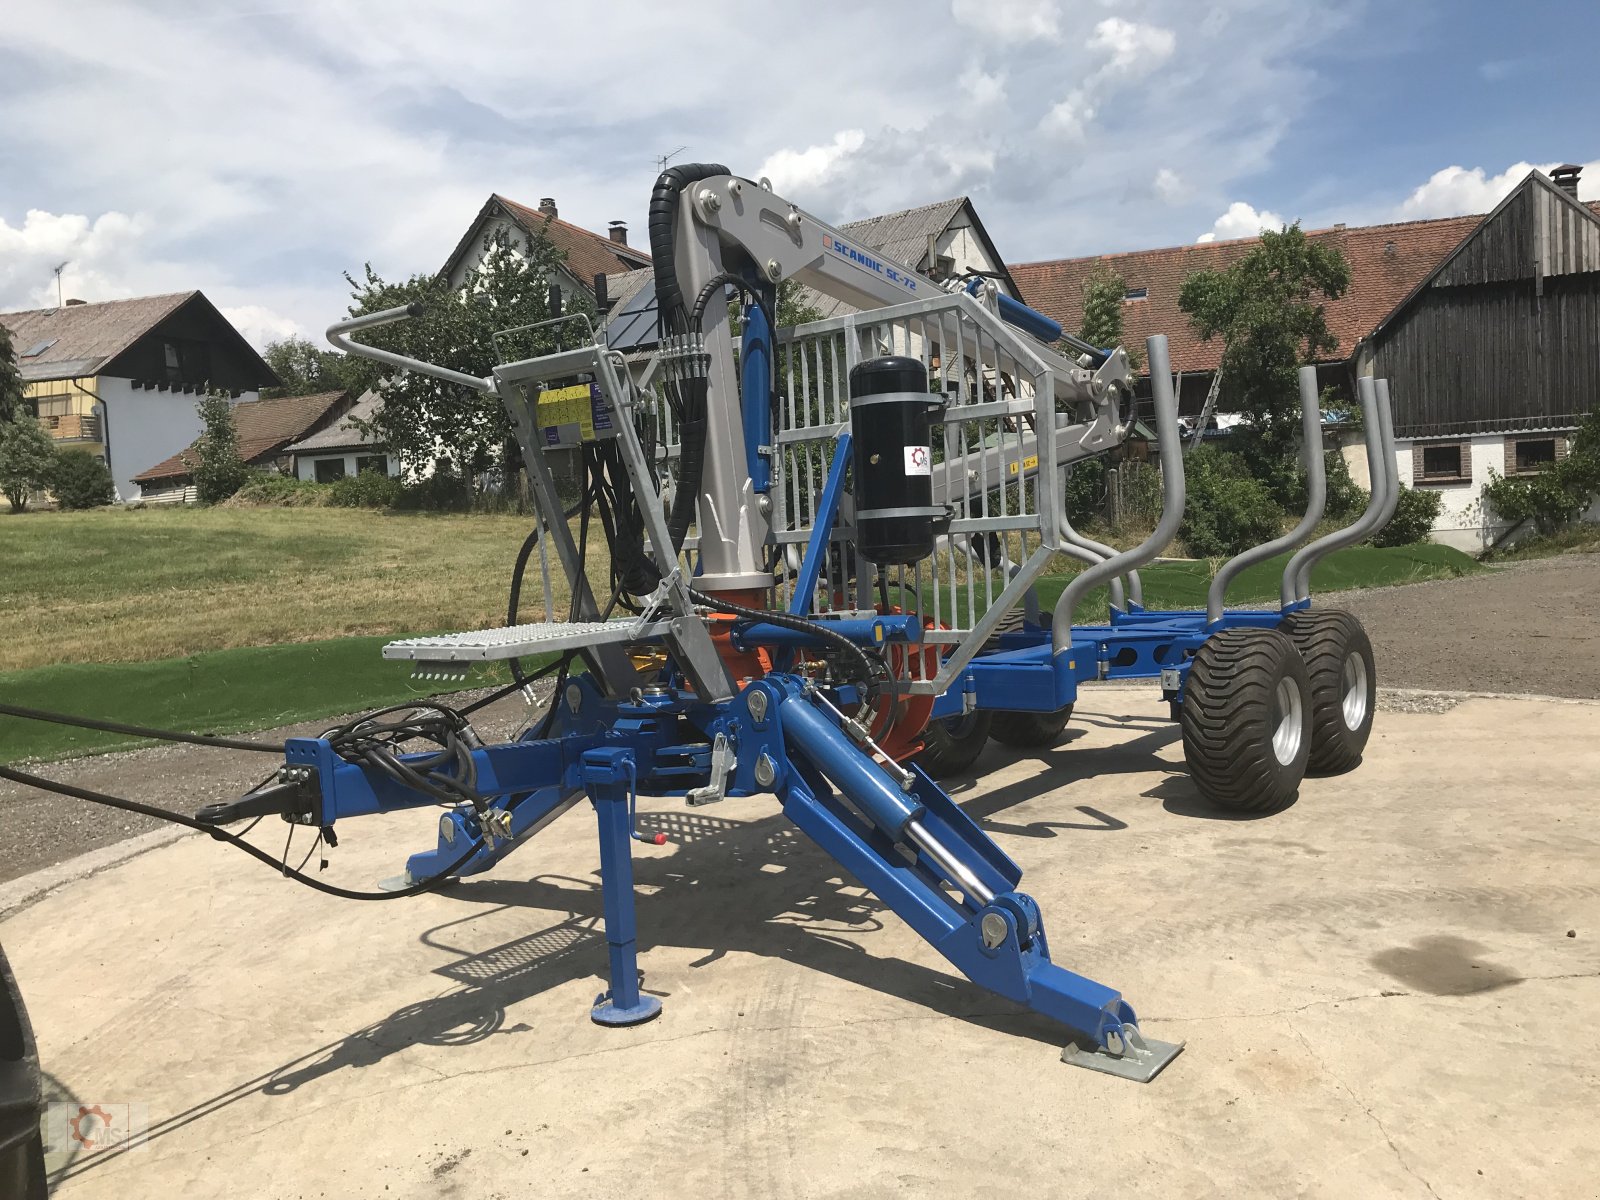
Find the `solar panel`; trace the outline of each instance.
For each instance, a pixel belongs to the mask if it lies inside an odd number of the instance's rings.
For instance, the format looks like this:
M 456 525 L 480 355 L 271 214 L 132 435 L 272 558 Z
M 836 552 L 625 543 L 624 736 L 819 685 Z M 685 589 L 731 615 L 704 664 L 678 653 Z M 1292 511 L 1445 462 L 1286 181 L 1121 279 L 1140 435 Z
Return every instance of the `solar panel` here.
M 36 343 L 18 357 L 24 359 L 38 356 L 55 344 L 60 338 L 53 337 Z
M 626 352 L 655 345 L 658 340 L 658 306 L 654 283 L 652 278 L 612 314 L 604 329 L 608 346 L 612 349 Z

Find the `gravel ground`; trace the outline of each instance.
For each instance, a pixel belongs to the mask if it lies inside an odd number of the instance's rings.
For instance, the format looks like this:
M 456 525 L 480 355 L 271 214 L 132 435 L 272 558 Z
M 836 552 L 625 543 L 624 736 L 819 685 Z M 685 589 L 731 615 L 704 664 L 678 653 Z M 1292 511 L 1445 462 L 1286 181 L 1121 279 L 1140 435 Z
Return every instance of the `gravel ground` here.
M 1435 713 L 1449 711 L 1468 691 L 1600 699 L 1600 554 L 1578 554 L 1508 566 L 1467 578 L 1332 594 L 1318 599 L 1321 606 L 1347 608 L 1361 617 L 1374 643 L 1383 708 L 1393 711 Z M 39 774 L 189 814 L 206 803 L 239 796 L 273 765 L 270 756 L 181 745 L 166 745 L 145 750 L 103 755 L 40 767 Z M 0 882 L 154 829 L 160 822 L 0 782 Z M 487 740 L 505 739 L 520 725 L 529 709 L 518 696 L 483 709 L 475 721 Z M 322 732 L 338 718 L 261 732 L 263 742 Z M 465 705 L 484 693 L 474 691 L 449 699 Z
M 1346 608 L 1361 618 L 1373 642 L 1380 686 L 1481 693 L 1530 694 L 1578 698 L 1600 698 L 1600 553 L 1585 553 L 1512 564 L 1463 578 L 1332 594 L 1317 599 L 1318 606 Z
M 236 798 L 259 782 L 279 759 L 268 754 L 168 743 L 141 750 L 91 756 L 58 763 L 12 765 L 66 783 L 189 814 L 209 803 Z M 165 822 L 0 781 L 0 883 L 84 853 L 162 827 Z M 506 740 L 519 728 L 530 710 L 520 696 L 511 696 L 474 714 L 474 724 L 486 741 Z M 274 743 L 293 736 L 314 736 L 348 718 L 331 718 L 240 736 Z M 483 689 L 440 698 L 446 703 L 463 707 L 487 693 Z

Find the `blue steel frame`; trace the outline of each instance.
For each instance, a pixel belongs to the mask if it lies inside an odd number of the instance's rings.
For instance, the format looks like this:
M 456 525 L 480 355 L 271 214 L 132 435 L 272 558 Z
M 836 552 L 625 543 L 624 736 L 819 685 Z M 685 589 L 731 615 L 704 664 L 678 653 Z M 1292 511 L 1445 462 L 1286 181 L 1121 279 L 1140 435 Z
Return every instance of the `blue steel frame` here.
M 710 777 L 710 744 L 721 734 L 737 749 L 725 790 L 734 797 L 774 793 L 788 818 L 894 911 L 971 981 L 1059 1022 L 1116 1059 L 1138 1044 L 1135 1012 L 1115 990 L 1053 964 L 1039 906 L 1019 888 L 1022 871 L 925 773 L 914 767 L 904 788 L 846 733 L 833 706 L 822 703 L 813 682 L 779 673 L 749 684 L 738 696 L 715 704 L 678 689 L 622 701 L 607 699 L 587 676 L 575 677 L 559 699 L 551 734 L 472 750 L 485 810 L 463 804 L 443 810 L 437 847 L 407 861 L 413 880 L 437 873 L 480 838 L 485 845 L 455 873 L 468 876 L 490 868 L 531 839 L 527 836 L 583 795 L 591 800 L 598 818 L 610 987 L 596 999 L 591 1016 L 604 1025 L 633 1025 L 657 1015 L 661 1002 L 639 989 L 631 860 L 633 802 L 639 790 L 658 796 L 684 795 Z M 431 798 L 405 788 L 379 769 L 343 760 L 323 738 L 296 738 L 286 745 L 287 764 L 313 768 L 321 796 L 313 822 L 329 827 L 341 819 L 427 806 Z M 1163 1046 L 1156 1064 L 1137 1077 L 1148 1078 L 1179 1050 Z M 684 742 L 684 721 L 698 736 Z

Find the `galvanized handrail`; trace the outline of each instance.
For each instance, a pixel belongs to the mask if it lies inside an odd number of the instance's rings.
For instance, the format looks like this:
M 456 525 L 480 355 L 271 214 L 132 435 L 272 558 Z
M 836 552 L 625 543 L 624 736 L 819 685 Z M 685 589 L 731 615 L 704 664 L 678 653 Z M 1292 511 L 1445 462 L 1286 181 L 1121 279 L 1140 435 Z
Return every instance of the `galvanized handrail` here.
M 1147 564 L 1166 548 L 1181 525 L 1185 503 L 1185 489 L 1182 447 L 1177 428 L 1177 402 L 1173 390 L 1167 337 L 1159 335 L 1146 339 L 1162 474 L 1163 509 L 1155 531 L 1138 546 L 1087 568 L 1071 580 L 1059 598 L 1052 617 L 1052 642 L 1054 654 L 1070 649 L 1072 621 L 1077 602 L 1088 590 L 1135 567 Z
M 457 384 L 484 393 L 495 391 L 494 378 L 480 378 L 354 341 L 348 335 L 358 330 L 389 324 L 422 314 L 422 305 L 413 303 L 336 322 L 327 328 L 326 337 L 332 345 L 348 353 Z
M 1312 568 L 1327 555 L 1338 549 L 1355 544 L 1370 534 L 1378 525 L 1395 482 L 1392 478 L 1392 457 L 1386 454 L 1381 408 L 1373 378 L 1364 376 L 1357 380 L 1358 396 L 1362 407 L 1371 491 L 1368 504 L 1362 515 L 1348 527 L 1329 533 L 1301 548 L 1285 567 L 1280 590 L 1280 601 L 1285 610 L 1300 601 L 1309 599 L 1309 581 Z
M 1322 451 L 1320 399 L 1314 365 L 1300 368 L 1298 379 L 1302 412 L 1302 434 L 1307 476 L 1308 500 L 1305 514 L 1293 530 L 1281 536 L 1246 550 L 1225 562 L 1212 580 L 1207 596 L 1207 624 L 1215 624 L 1222 619 L 1227 587 L 1236 575 L 1247 567 L 1295 547 L 1312 531 L 1321 519 L 1326 504 L 1326 481 L 1324 456 Z

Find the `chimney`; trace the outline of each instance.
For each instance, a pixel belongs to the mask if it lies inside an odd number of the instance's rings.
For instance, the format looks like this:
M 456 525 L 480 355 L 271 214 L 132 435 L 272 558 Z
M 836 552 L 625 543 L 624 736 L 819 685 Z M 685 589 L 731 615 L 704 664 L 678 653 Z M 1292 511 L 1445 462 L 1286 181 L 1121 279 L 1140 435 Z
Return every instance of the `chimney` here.
M 610 240 L 624 246 L 628 245 L 628 230 L 625 221 L 614 220 L 609 223 L 609 234 Z
M 538 207 L 539 212 L 550 218 L 558 218 L 558 211 L 554 198 L 549 197 L 545 197 L 540 200 Z
M 1578 199 L 1579 178 L 1582 170 L 1581 166 L 1569 163 L 1553 168 L 1550 173 L 1550 177 L 1557 187 L 1563 190 L 1574 200 Z

